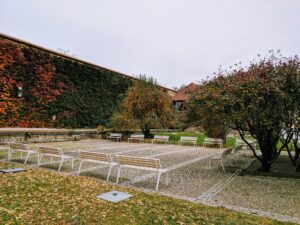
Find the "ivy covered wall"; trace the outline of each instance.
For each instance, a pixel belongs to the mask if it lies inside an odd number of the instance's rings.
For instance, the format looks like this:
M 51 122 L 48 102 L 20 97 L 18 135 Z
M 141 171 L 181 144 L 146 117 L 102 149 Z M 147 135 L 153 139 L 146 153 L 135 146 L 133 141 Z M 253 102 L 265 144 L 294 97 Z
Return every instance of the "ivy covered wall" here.
M 111 115 L 116 109 L 123 96 L 132 82 L 131 78 L 119 75 L 112 71 L 99 68 L 70 59 L 55 55 L 43 50 L 4 38 L 0 36 L 0 127 L 65 127 L 72 128 L 95 127 L 98 125 L 106 125 Z

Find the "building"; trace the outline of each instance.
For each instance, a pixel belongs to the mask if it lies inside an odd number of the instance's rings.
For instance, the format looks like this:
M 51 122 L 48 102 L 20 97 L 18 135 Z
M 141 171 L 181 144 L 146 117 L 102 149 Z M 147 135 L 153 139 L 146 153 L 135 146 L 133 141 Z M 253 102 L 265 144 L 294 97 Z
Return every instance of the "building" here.
M 186 110 L 186 102 L 187 102 L 189 98 L 189 94 L 194 91 L 200 86 L 194 83 L 191 83 L 182 89 L 177 93 L 176 93 L 172 99 L 173 105 L 174 108 L 180 111 L 182 111 Z

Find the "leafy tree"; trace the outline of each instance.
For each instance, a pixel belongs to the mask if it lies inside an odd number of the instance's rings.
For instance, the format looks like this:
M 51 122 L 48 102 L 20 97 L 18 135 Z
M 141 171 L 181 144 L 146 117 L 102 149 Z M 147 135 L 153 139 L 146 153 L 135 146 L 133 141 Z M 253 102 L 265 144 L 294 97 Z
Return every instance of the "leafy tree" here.
M 160 89 L 157 85 L 156 81 L 152 77 L 148 78 L 145 76 L 140 76 L 140 79 L 134 82 L 133 86 L 129 89 L 126 96 L 123 100 L 119 111 L 112 116 L 112 123 L 113 127 L 118 128 L 133 129 L 140 128 L 146 137 L 150 135 L 150 129 L 157 128 L 163 128 L 172 125 L 173 121 L 173 110 L 171 104 L 171 100 L 169 96 Z
M 238 131 L 242 139 L 246 142 L 253 152 L 254 156 L 261 162 L 260 170 L 265 171 L 270 171 L 272 163 L 277 159 L 282 149 L 287 148 L 288 144 L 291 139 L 291 135 L 284 135 L 291 127 L 295 127 L 296 121 L 299 120 L 300 82 L 300 64 L 297 56 L 289 58 L 278 56 L 271 51 L 270 57 L 261 58 L 256 62 L 252 62 L 249 67 L 243 68 L 239 66 L 231 71 L 220 71 L 213 80 L 203 82 L 202 86 L 196 94 L 194 94 L 190 101 L 194 111 L 199 115 L 205 116 L 217 115 L 224 120 L 227 126 Z M 246 135 L 250 135 L 257 139 L 261 153 L 261 157 L 256 151 L 246 140 Z M 280 139 L 283 139 L 283 144 L 279 145 Z
M 282 140 L 287 148 L 287 151 L 292 163 L 296 168 L 296 171 L 300 172 L 300 121 L 299 112 L 300 108 L 299 101 L 294 104 L 296 113 L 294 113 L 291 115 L 286 117 L 285 128 L 283 135 Z

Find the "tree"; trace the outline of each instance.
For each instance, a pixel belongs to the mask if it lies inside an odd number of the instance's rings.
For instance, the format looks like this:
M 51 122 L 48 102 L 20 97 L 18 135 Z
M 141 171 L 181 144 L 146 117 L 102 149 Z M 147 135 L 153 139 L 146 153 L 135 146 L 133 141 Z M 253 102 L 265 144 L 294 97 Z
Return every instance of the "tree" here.
M 209 81 L 204 81 L 198 92 L 193 95 L 190 101 L 197 113 L 204 117 L 208 115 L 218 115 L 224 122 L 229 127 L 238 131 L 241 137 L 248 145 L 253 152 L 254 156 L 261 162 L 260 170 L 265 171 L 270 171 L 272 163 L 277 159 L 282 149 L 287 148 L 290 139 L 290 135 L 283 135 L 288 129 L 287 123 L 292 127 L 295 125 L 295 118 L 299 118 L 299 112 L 300 90 L 299 86 L 300 82 L 300 64 L 297 56 L 289 58 L 278 56 L 271 51 L 270 57 L 260 58 L 257 62 L 253 62 L 246 68 L 238 67 L 229 71 L 219 71 L 215 78 Z M 250 135 L 256 139 L 260 148 L 261 156 L 259 156 L 251 144 L 247 143 L 246 135 Z M 281 138 L 283 144 L 279 145 Z
M 134 82 L 133 86 L 129 89 L 126 96 L 123 100 L 121 104 L 120 110 L 112 116 L 112 125 L 116 128 L 129 128 L 133 129 L 140 128 L 146 137 L 150 135 L 150 129 L 166 127 L 172 124 L 173 110 L 171 104 L 171 100 L 169 96 L 163 92 L 157 85 L 156 81 L 152 78 L 148 78 L 145 76 L 140 76 L 140 79 Z
M 283 141 L 285 145 L 290 159 L 294 167 L 295 166 L 296 167 L 296 171 L 300 172 L 300 119 L 299 112 L 300 108 L 299 101 L 294 104 L 295 108 L 295 111 L 293 111 L 293 114 L 286 117 L 285 128 L 284 132 L 281 134 L 283 135 L 282 140 Z

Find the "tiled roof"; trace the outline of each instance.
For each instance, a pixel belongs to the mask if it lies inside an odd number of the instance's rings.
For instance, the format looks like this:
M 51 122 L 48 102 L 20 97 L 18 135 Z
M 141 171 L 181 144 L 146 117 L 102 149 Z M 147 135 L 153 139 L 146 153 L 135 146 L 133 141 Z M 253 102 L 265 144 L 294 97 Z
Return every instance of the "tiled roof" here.
M 192 83 L 190 84 L 184 88 L 179 91 L 173 98 L 172 100 L 175 101 L 186 101 L 188 98 L 189 93 L 194 91 L 200 86 L 194 83 Z
M 35 44 L 22 40 L 18 38 L 13 37 L 0 32 L 0 38 L 6 39 L 31 47 L 48 52 L 48 53 L 61 57 L 71 60 L 77 61 L 77 62 L 89 65 L 96 68 L 112 72 L 116 74 L 121 76 L 131 78 L 129 79 L 137 80 L 138 78 L 133 77 L 129 75 L 113 70 L 99 65 L 83 60 L 76 57 L 71 56 L 52 50 Z M 163 89 L 176 93 L 176 91 L 167 87 L 159 86 L 160 87 Z

